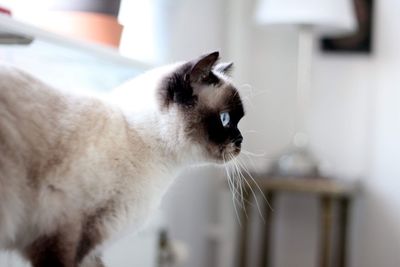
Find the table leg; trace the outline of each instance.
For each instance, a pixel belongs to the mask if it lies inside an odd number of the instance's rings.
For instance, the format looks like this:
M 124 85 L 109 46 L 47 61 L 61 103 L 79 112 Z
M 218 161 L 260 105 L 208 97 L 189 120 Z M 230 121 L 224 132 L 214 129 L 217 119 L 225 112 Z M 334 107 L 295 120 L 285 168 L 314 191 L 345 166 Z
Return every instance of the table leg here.
M 321 221 L 320 254 L 320 267 L 329 267 L 332 240 L 331 239 L 332 226 L 333 214 L 333 198 L 328 196 L 322 196 L 321 199 L 321 218 L 320 216 Z
M 249 232 L 248 222 L 251 215 L 251 206 L 249 205 L 251 200 L 250 195 L 246 193 L 243 194 L 244 200 L 244 207 L 240 207 L 240 217 L 239 217 L 241 225 L 239 227 L 239 240 L 237 250 L 238 259 L 236 266 L 241 267 L 246 267 L 248 259 L 248 248 L 247 248 Z
M 346 197 L 341 198 L 339 204 L 340 227 L 339 231 L 338 250 L 338 261 L 339 267 L 345 267 L 346 265 L 347 251 L 347 241 L 348 225 L 349 203 L 349 199 Z
M 260 267 L 269 267 L 270 265 L 271 246 L 270 245 L 272 237 L 271 224 L 272 226 L 273 216 L 273 212 L 272 207 L 274 207 L 273 202 L 274 204 L 274 196 L 273 192 L 264 192 L 265 195 L 268 201 L 268 203 L 264 203 L 265 225 L 263 225 L 263 231 L 262 229 L 263 234 L 262 241 L 261 239 Z

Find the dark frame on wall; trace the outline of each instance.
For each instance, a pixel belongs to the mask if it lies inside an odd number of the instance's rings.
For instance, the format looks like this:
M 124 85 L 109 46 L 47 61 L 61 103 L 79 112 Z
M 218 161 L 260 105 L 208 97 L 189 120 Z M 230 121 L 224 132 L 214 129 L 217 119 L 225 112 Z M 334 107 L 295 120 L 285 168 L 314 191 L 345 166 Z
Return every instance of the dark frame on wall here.
M 322 38 L 321 43 L 321 48 L 324 52 L 337 53 L 356 53 L 371 54 L 373 47 L 372 48 L 373 26 L 373 9 L 374 5 L 373 0 L 353 0 L 358 24 L 358 28 L 356 32 L 350 35 L 337 38 Z

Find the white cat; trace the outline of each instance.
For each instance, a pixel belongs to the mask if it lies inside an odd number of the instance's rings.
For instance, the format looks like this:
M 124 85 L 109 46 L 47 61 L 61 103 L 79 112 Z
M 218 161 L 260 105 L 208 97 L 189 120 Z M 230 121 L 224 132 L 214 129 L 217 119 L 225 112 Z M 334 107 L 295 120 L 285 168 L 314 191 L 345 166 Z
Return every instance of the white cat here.
M 181 169 L 189 165 L 205 162 L 223 163 L 225 159 L 239 154 L 242 140 L 237 124 L 244 115 L 242 103 L 238 93 L 227 76 L 232 64 L 216 64 L 219 56 L 217 51 L 195 60 L 155 69 L 118 88 L 109 96 L 104 98 L 86 97 L 65 94 L 16 69 L 4 66 L 0 67 L 0 249 L 16 249 L 35 267 L 103 267 L 100 255 L 103 243 L 128 226 L 137 229 L 157 206 L 168 187 Z

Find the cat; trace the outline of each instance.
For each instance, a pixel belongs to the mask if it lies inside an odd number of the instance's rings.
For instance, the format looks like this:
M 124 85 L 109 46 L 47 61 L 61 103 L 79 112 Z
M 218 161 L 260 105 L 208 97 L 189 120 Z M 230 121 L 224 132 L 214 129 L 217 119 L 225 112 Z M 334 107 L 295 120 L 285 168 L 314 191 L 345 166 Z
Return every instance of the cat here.
M 244 115 L 244 108 L 238 91 L 230 80 L 231 63 L 218 63 L 220 53 L 212 52 L 193 60 L 174 64 L 152 70 L 115 89 L 108 96 L 98 97 L 70 94 L 54 89 L 26 73 L 9 66 L 0 66 L 0 249 L 16 250 L 35 267 L 102 267 L 101 252 L 107 244 L 127 228 L 137 231 L 160 202 L 163 195 L 176 176 L 184 167 L 204 163 L 221 164 L 240 153 L 243 138 L 238 128 L 238 122 Z

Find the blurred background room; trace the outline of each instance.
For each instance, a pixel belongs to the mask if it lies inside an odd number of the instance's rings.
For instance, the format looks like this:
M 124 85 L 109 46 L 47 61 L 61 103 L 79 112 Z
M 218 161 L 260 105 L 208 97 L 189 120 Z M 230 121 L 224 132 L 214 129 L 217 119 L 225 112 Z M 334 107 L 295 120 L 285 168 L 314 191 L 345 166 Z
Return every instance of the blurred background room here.
M 243 150 L 238 166 L 248 183 L 243 181 L 244 201 L 233 199 L 224 168 L 214 166 L 194 168 L 184 172 L 164 198 L 160 211 L 140 234 L 123 238 L 107 251 L 105 258 L 110 267 L 327 267 L 400 267 L 400 104 L 400 1 L 390 0 L 37 0 L 0 0 L 0 60 L 17 66 L 60 88 L 90 93 L 105 92 L 150 68 L 173 62 L 190 59 L 211 51 L 220 50 L 221 60 L 234 62 L 233 79 L 245 101 L 246 114 L 239 126 L 244 136 Z M 0 266 L 21 267 L 27 265 L 13 253 L 0 253 Z M 239 175 L 231 165 L 231 176 Z

